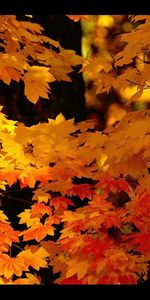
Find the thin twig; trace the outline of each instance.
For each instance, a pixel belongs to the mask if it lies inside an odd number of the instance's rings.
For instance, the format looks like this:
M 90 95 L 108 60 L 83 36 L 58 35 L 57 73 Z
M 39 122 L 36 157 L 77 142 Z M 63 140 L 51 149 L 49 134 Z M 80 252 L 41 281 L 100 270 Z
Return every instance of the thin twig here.
M 150 88 L 150 85 L 147 84 L 145 85 L 138 83 L 132 81 L 128 79 L 125 80 L 131 83 L 136 85 L 141 86 L 145 89 L 146 89 Z
M 11 245 L 21 250 L 22 252 L 24 249 L 13 243 L 13 245 Z
M 19 201 L 25 202 L 29 204 L 30 203 L 30 204 L 32 203 L 28 201 L 22 198 L 15 198 L 17 197 L 7 196 L 6 194 L 6 198 L 13 199 Z M 4 198 L 4 197 L 3 196 L 3 198 Z

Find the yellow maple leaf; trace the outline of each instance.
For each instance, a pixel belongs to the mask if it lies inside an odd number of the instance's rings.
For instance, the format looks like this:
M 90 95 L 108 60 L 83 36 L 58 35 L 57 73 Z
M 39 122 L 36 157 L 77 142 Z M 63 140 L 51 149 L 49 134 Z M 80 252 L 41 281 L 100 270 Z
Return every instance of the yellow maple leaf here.
M 47 203 L 49 199 L 49 195 L 38 195 L 38 201 L 39 203 L 43 202 Z M 33 198 L 33 200 L 34 200 L 34 199 Z
M 107 155 L 102 153 L 101 156 L 100 160 L 97 161 L 98 167 L 101 169 L 105 172 L 109 169 L 109 164 L 105 164 L 105 162 L 106 162 L 108 157 L 107 156 Z
M 12 79 L 18 82 L 19 82 L 19 81 L 21 77 L 21 75 L 19 71 L 14 69 L 13 67 L 9 66 L 6 67 L 1 70 L 0 71 L 0 79 L 3 80 L 4 83 L 8 85 L 9 85 Z
M 75 22 L 77 22 L 82 19 L 89 20 L 89 17 L 91 16 L 87 15 L 66 15 L 67 17 Z
M 25 263 L 24 259 L 17 257 L 11 258 L 13 257 L 8 256 L 7 254 L 3 254 L 0 259 L 0 275 L 3 275 L 7 278 L 9 278 L 14 274 L 18 276 L 21 276 L 23 271 L 27 271 L 28 269 L 28 268 Z
M 76 213 L 69 211 L 64 211 L 64 214 L 62 219 L 63 223 L 64 221 L 71 222 L 79 220 L 81 220 L 85 219 L 85 214 L 81 213 Z
M 24 185 L 27 179 L 28 184 L 30 187 L 34 187 L 35 185 L 36 180 L 34 175 L 32 173 L 28 173 L 28 175 L 26 172 L 22 172 L 18 177 L 18 178 L 21 182 L 22 185 Z
M 7 223 L 8 217 L 3 213 L 4 212 L 0 210 L 0 222 L 3 222 Z
M 43 202 L 47 203 L 50 198 L 50 195 L 42 190 L 43 189 L 36 189 L 38 190 L 34 191 L 34 195 L 32 199 L 32 200 L 36 200 L 38 203 L 42 203 Z
M 0 190 L 6 191 L 6 187 L 7 183 L 6 181 L 1 181 L 0 184 Z
M 61 113 L 57 115 L 55 119 L 55 120 L 48 118 L 49 123 L 52 124 L 59 124 L 65 121 L 65 118 L 62 113 Z
M 45 222 L 44 226 L 42 223 L 36 224 L 35 224 L 30 228 L 26 230 L 25 230 L 18 235 L 20 236 L 24 235 L 24 241 L 30 240 L 34 239 L 39 242 L 40 241 L 47 235 L 52 235 L 53 237 L 54 233 L 54 229 L 55 230 L 53 226 L 52 227 L 51 222 Z
M 4 284 L 5 283 L 2 277 L 0 277 L 0 284 Z
M 42 98 L 48 99 L 48 97 L 49 87 L 48 82 L 52 82 L 56 80 L 55 79 L 53 75 L 49 72 L 49 68 L 48 67 L 38 66 L 33 66 L 29 68 L 27 73 L 24 76 L 25 90 L 25 94 L 28 99 L 29 100 L 33 103 L 35 103 L 38 101 L 39 97 L 44 97 Z
M 44 268 L 47 267 L 47 263 L 45 259 L 49 256 L 49 253 L 42 247 L 40 247 L 36 252 L 32 254 L 32 257 L 31 266 L 37 270 L 41 269 L 39 268 L 42 267 Z
M 26 210 L 18 215 L 18 216 L 20 219 L 19 224 L 25 224 L 23 223 L 27 224 L 27 227 L 29 227 L 33 225 L 37 225 L 40 224 L 40 218 L 38 217 L 32 217 L 32 213 L 30 209 L 24 209 Z
M 77 276 L 78 280 L 82 279 L 87 273 L 88 267 L 88 261 L 77 262 L 77 261 L 76 257 L 75 259 L 72 259 L 68 264 L 69 267 L 67 268 L 69 268 L 66 275 L 66 278 L 68 278 L 76 274 L 77 274 Z
M 49 255 L 49 254 L 43 247 L 39 247 L 35 252 L 33 252 L 29 249 L 27 249 L 19 253 L 18 257 L 19 257 L 25 260 L 27 266 L 32 266 L 34 269 L 39 270 L 42 266 L 43 268 L 47 267 L 47 264 L 46 259 Z

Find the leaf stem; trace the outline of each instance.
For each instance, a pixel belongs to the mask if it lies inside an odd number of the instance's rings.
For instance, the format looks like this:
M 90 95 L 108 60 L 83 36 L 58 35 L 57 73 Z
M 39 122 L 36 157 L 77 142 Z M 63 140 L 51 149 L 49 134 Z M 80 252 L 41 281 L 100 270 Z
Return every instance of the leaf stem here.
M 31 202 L 26 200 L 22 198 L 18 198 L 11 196 L 6 195 L 6 198 L 11 199 L 13 199 L 17 201 L 21 201 L 26 203 L 31 204 Z

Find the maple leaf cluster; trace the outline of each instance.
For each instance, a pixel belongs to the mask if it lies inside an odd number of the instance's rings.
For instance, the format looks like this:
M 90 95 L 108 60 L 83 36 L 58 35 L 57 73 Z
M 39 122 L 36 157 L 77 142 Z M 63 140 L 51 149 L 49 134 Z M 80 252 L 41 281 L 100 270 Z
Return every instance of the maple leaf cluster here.
M 150 79 L 149 72 L 150 68 L 149 53 L 149 37 L 150 19 L 149 15 L 128 15 L 128 23 L 129 27 L 127 32 L 119 33 L 117 31 L 113 40 L 114 46 L 113 45 L 111 35 L 110 38 L 110 42 L 107 38 L 107 33 L 103 27 L 100 27 L 100 33 L 96 33 L 100 35 L 95 38 L 95 43 L 99 45 L 104 38 L 105 50 L 101 51 L 102 45 L 101 45 L 99 53 L 93 57 L 86 59 L 81 70 L 86 77 L 92 78 L 96 90 L 96 94 L 101 94 L 105 93 L 109 94 L 110 91 L 115 91 L 125 97 L 125 91 L 129 88 L 133 91 L 131 96 L 127 99 L 128 103 L 134 102 L 142 100 L 142 96 L 146 90 L 149 90 L 150 86 Z M 102 33 L 105 36 L 101 37 Z M 117 44 L 117 47 L 114 45 Z
M 93 121 L 86 121 L 75 123 L 73 119 L 67 121 L 61 113 L 54 119 L 48 119 L 46 123 L 41 123 L 28 127 L 9 119 L 0 111 L 0 192 L 2 199 L 8 188 L 18 183 L 21 189 L 30 188 L 33 197 L 29 202 L 28 208 L 16 215 L 18 222 L 16 231 L 6 215 L 2 204 L 0 212 L 0 284 L 41 284 L 40 270 L 53 266 L 53 272 L 59 274 L 56 283 L 61 284 L 136 284 L 141 280 L 147 280 L 150 257 L 150 176 L 149 172 L 150 160 L 150 114 L 149 110 L 140 111 L 127 113 L 123 119 L 114 126 L 110 126 L 101 132 L 95 130 Z M 4 52 L 0 54 L 1 67 L 0 78 L 8 85 L 11 79 L 18 81 L 23 79 L 25 86 L 25 93 L 28 99 L 35 103 L 39 97 L 48 97 L 49 82 L 56 80 L 70 80 L 69 74 L 74 66 L 81 63 L 82 59 L 72 51 L 62 49 L 60 45 L 42 34 L 42 29 L 39 25 L 28 22 L 17 21 L 15 16 L 2 16 L 0 20 L 1 42 Z M 128 66 L 137 56 L 147 42 L 149 23 L 149 16 L 140 16 L 147 21 L 131 32 L 121 37 L 127 43 L 121 54 L 117 53 L 114 65 L 101 58 L 83 66 L 82 72 L 88 72 L 93 66 L 98 65 L 99 89 L 102 83 L 110 77 L 111 86 L 119 88 L 122 83 L 126 82 L 126 75 L 137 80 L 143 80 L 143 72 L 147 73 L 146 69 L 137 74 L 135 69 Z M 117 78 L 112 69 L 127 65 L 126 69 Z M 139 48 L 135 52 L 136 46 L 131 46 L 132 38 L 139 41 Z M 46 47 L 44 43 L 48 43 L 59 50 L 58 52 Z M 80 16 L 70 16 L 71 20 L 78 21 Z M 33 60 L 37 60 L 38 64 L 34 65 L 30 62 L 29 55 Z M 134 22 L 140 18 L 131 17 Z M 90 17 L 82 16 L 85 20 Z
M 22 189 L 28 186 L 32 189 L 33 195 L 30 207 L 18 215 L 18 226 L 25 226 L 16 231 L 11 226 L 2 209 L 1 212 L 1 227 L 0 250 L 1 262 L 0 269 L 2 283 L 24 284 L 40 284 L 39 269 L 53 266 L 53 271 L 62 275 L 55 281 L 60 284 L 136 284 L 142 278 L 147 279 L 148 263 L 150 256 L 150 246 L 148 242 L 150 233 L 150 209 L 149 205 L 150 193 L 149 184 L 150 176 L 147 172 L 150 160 L 149 151 L 150 142 L 148 133 L 150 120 L 149 111 L 140 111 L 127 114 L 120 123 L 101 132 L 93 131 L 94 124 L 90 121 L 86 121 L 75 124 L 73 119 L 67 121 L 61 113 L 53 120 L 49 119 L 48 122 L 27 127 L 7 119 L 3 113 L 0 114 L 1 132 L 1 148 L 0 152 L 1 158 L 0 164 L 1 196 L 8 185 L 11 186 L 18 181 Z M 54 242 L 52 238 L 57 235 L 58 227 L 63 224 L 59 239 Z M 18 254 L 14 256 L 12 251 L 16 246 L 20 249 Z M 128 178 L 133 178 L 137 183 L 134 188 Z M 76 198 L 82 202 L 82 207 L 78 207 Z M 34 274 L 29 270 L 30 266 L 35 270 Z M 136 126 L 139 130 L 137 135 Z M 127 168 L 128 163 L 131 167 Z

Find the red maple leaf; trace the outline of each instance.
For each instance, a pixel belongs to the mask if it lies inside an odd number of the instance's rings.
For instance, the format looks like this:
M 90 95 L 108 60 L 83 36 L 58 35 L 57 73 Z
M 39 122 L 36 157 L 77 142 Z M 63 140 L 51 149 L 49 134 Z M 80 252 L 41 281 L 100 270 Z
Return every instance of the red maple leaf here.
M 105 239 L 103 241 L 95 239 L 95 240 L 89 237 L 86 237 L 85 241 L 85 245 L 82 250 L 83 253 L 92 253 L 95 257 L 99 257 L 104 255 L 105 251 L 109 249 L 113 244 L 113 242 L 111 240 Z
M 61 196 L 59 197 L 54 198 L 50 201 L 50 205 L 54 206 L 56 210 L 57 209 L 60 208 L 60 207 L 64 209 L 68 209 L 68 205 L 75 206 L 71 200 L 66 197 Z
M 137 284 L 137 279 L 136 279 L 134 274 L 130 274 L 132 275 L 123 275 L 113 276 L 115 275 L 105 276 L 101 277 L 98 281 L 98 284 Z
M 117 192 L 123 191 L 127 193 L 130 193 L 132 189 L 131 188 L 131 187 L 127 181 L 123 179 L 114 179 L 110 174 L 106 173 L 101 176 L 100 175 L 99 183 L 95 186 L 98 188 L 103 188 L 106 193 L 109 193 L 110 191 Z
M 130 245 L 135 246 L 138 248 L 136 249 L 144 253 L 145 254 L 149 254 L 150 252 L 150 231 L 147 232 L 143 233 L 135 233 L 130 236 L 130 237 L 134 238 L 130 241 Z
M 69 284 L 86 284 L 83 280 L 83 279 L 78 280 L 77 277 L 77 275 L 73 275 L 75 276 L 72 276 L 61 281 L 60 284 L 64 284 L 62 285 Z
M 77 22 L 82 19 L 88 20 L 89 18 L 89 16 L 87 15 L 66 15 L 67 17 L 75 22 Z
M 69 191 L 69 195 L 71 196 L 75 196 L 78 195 L 82 201 L 85 198 L 87 198 L 91 200 L 92 196 L 94 193 L 94 191 L 93 191 L 91 186 L 88 184 L 80 184 L 78 185 L 74 185 L 72 189 Z

